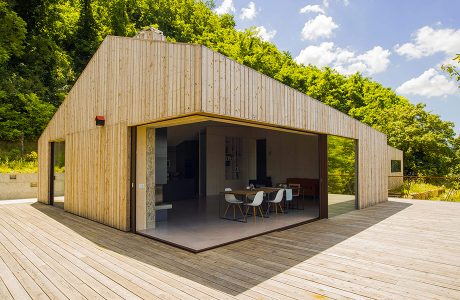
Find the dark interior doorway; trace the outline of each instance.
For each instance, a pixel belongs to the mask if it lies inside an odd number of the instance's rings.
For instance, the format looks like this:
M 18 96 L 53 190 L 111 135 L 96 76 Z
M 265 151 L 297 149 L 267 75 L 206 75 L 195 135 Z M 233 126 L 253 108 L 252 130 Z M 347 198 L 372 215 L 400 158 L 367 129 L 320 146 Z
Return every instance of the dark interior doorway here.
M 261 182 L 265 180 L 267 176 L 267 154 L 266 139 L 258 139 L 256 142 L 256 170 L 257 182 Z
M 159 177 L 166 177 L 166 181 L 157 181 L 156 184 L 163 184 L 163 192 L 165 202 L 172 202 L 182 200 L 187 200 L 198 199 L 200 187 L 200 177 L 199 132 L 194 133 L 181 140 L 177 140 L 172 136 L 168 138 L 168 133 L 167 128 L 160 128 L 156 130 L 164 137 L 160 139 L 157 137 L 156 144 L 157 154 L 159 148 L 166 147 L 167 151 L 165 168 L 158 168 L 160 161 L 157 160 L 157 171 L 162 173 Z

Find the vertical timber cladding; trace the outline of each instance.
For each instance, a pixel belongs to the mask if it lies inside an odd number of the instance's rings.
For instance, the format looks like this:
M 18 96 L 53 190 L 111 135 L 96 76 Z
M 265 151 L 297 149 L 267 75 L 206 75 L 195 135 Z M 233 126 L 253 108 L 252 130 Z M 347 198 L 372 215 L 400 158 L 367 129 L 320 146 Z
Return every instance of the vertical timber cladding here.
M 360 209 L 374 205 L 381 202 L 387 201 L 388 197 L 388 157 L 387 150 L 386 135 L 362 124 L 358 132 L 359 135 L 358 140 L 358 205 Z
M 363 208 L 386 200 L 388 167 L 386 137 L 381 133 L 324 104 L 203 46 L 108 36 L 103 42 L 44 131 L 39 141 L 39 200 L 46 203 L 48 195 L 48 142 L 65 139 L 66 145 L 65 210 L 122 230 L 129 230 L 129 193 L 130 189 L 129 154 L 129 127 L 175 117 L 197 114 L 213 115 L 217 117 L 229 117 L 243 121 L 258 122 L 300 130 L 359 139 L 359 188 L 359 207 Z M 96 128 L 94 119 L 97 114 L 106 118 L 105 126 Z
M 258 72 L 234 61 L 203 46 L 202 63 L 202 99 L 201 104 L 203 112 L 217 117 L 222 116 L 280 126 L 323 134 L 334 135 L 358 140 L 358 203 L 359 208 L 364 208 L 387 200 L 387 190 L 388 186 L 387 175 L 387 152 L 386 135 L 308 96 Z
M 48 204 L 50 191 L 49 188 L 50 166 L 52 157 L 49 156 L 50 148 L 50 142 L 57 141 L 61 141 L 65 139 L 65 121 L 66 105 L 62 104 L 48 124 L 44 132 L 38 140 L 38 151 L 39 155 L 38 160 L 38 191 L 37 198 L 39 202 Z
M 390 146 L 388 146 L 388 160 L 387 164 L 388 176 L 388 188 L 389 190 L 396 189 L 400 188 L 403 184 L 403 177 L 404 173 L 403 172 L 404 168 L 403 159 L 403 151 L 400 150 Z M 392 160 L 400 161 L 400 171 L 396 171 L 392 172 L 391 167 Z
M 48 204 L 49 198 L 48 200 L 49 194 L 49 167 L 50 161 L 49 154 L 50 150 L 49 147 L 49 143 L 47 135 L 43 135 L 39 138 L 38 143 L 38 191 L 37 198 L 39 202 L 43 203 Z
M 129 127 L 162 119 L 200 112 L 201 101 L 201 46 L 195 45 L 108 36 L 96 52 L 39 139 L 39 184 L 38 197 L 41 202 L 48 203 L 48 191 L 49 159 L 47 155 L 50 141 L 66 140 L 66 148 L 65 205 L 65 210 L 119 229 L 128 230 L 130 225 L 129 202 L 130 186 L 129 155 Z M 96 115 L 104 116 L 106 120 L 105 126 L 96 128 L 94 119 Z

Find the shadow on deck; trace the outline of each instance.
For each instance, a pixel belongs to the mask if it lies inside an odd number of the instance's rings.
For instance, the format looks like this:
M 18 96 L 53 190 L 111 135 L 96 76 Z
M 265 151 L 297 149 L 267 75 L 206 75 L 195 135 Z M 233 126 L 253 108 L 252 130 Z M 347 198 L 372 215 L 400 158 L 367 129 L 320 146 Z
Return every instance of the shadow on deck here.
M 206 286 L 235 296 L 244 292 L 331 247 L 359 233 L 405 209 L 412 205 L 408 203 L 390 201 L 369 208 L 348 213 L 326 220 L 322 220 L 281 231 L 275 232 L 207 251 L 195 254 L 135 234 L 123 232 L 77 216 L 56 208 L 38 203 L 33 204 L 34 208 L 72 230 L 81 236 L 104 248 L 149 265 L 177 275 Z

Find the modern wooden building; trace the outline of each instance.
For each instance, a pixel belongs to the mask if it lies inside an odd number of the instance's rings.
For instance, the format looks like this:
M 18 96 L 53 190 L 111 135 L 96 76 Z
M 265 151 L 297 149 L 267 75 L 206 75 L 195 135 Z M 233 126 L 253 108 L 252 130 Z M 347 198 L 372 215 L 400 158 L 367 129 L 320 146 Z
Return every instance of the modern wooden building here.
M 172 208 L 162 203 L 163 197 L 187 197 L 187 193 L 203 196 L 220 195 L 225 187 L 246 186 L 248 180 L 270 176 L 273 183 L 286 181 L 288 177 L 313 179 L 318 183 L 319 209 L 318 218 L 327 218 L 327 135 L 342 136 L 356 141 L 356 196 L 357 208 L 364 208 L 387 200 L 390 158 L 402 160 L 402 152 L 389 149 L 386 135 L 296 90 L 201 45 L 166 42 L 158 33 L 143 33 L 134 38 L 108 36 L 94 55 L 39 139 L 39 202 L 53 203 L 53 146 L 55 142 L 65 142 L 65 195 L 64 210 L 125 231 L 139 231 L 154 226 L 155 218 L 162 218 L 158 211 Z M 260 169 L 261 159 L 266 166 Z

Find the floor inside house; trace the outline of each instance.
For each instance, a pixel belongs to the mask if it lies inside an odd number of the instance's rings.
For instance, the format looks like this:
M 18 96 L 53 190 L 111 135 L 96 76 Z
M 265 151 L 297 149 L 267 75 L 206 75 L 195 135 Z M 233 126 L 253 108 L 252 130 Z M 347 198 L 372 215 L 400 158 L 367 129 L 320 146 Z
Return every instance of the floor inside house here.
M 318 218 L 319 214 L 318 207 L 318 200 L 307 198 L 303 200 L 303 210 L 291 208 L 284 213 L 279 213 L 271 212 L 268 218 L 262 218 L 259 216 L 254 220 L 253 216 L 248 216 L 247 222 L 242 222 L 225 219 L 219 217 L 219 209 L 222 216 L 226 206 L 222 200 L 224 196 L 210 196 L 205 199 L 178 201 L 173 202 L 173 208 L 168 213 L 168 218 L 164 221 L 156 222 L 156 229 L 137 230 L 140 233 L 168 243 L 197 252 L 254 236 L 292 226 Z M 227 214 L 227 218 L 233 218 L 233 211 L 231 208 Z M 236 208 L 236 216 L 240 218 L 241 214 Z

